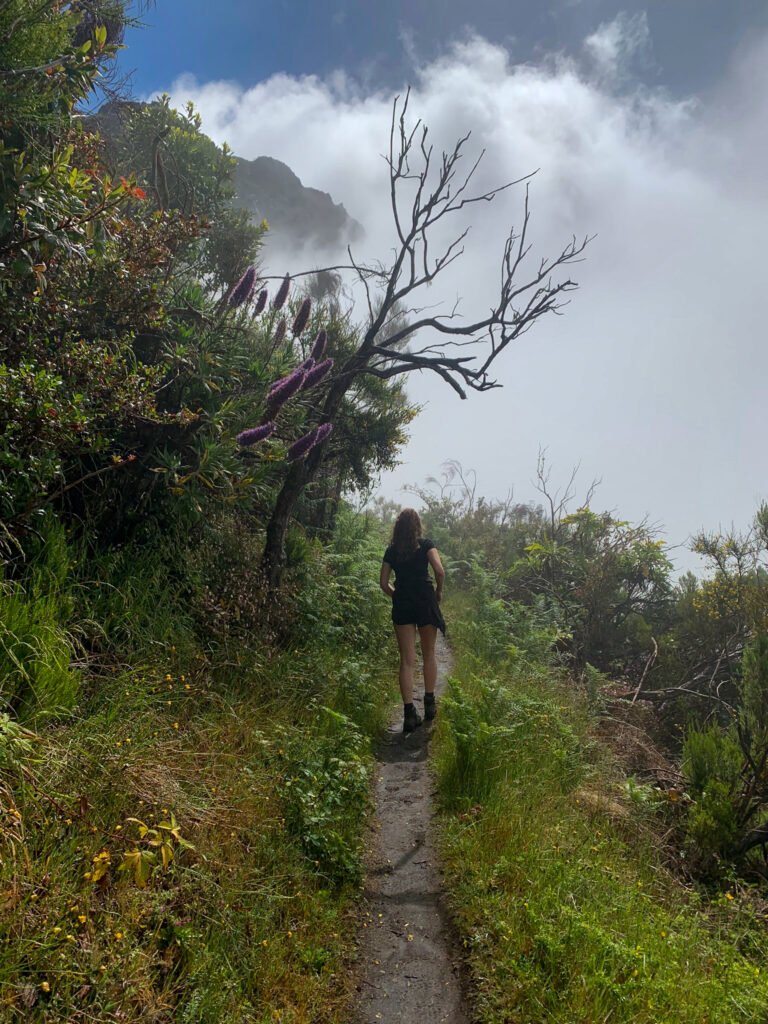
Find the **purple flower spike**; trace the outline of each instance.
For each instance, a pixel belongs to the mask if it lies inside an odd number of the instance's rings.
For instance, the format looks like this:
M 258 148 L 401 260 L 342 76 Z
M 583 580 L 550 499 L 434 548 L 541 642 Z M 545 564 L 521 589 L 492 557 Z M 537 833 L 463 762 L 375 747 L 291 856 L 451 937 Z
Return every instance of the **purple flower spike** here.
M 311 355 L 316 361 L 320 361 L 325 353 L 327 342 L 327 332 L 323 329 L 318 332 L 318 333 L 314 341 L 313 347 L 311 351 Z
M 295 442 L 289 449 L 286 457 L 289 462 L 295 461 L 305 456 L 316 445 L 318 428 L 314 428 Z
M 309 319 L 311 311 L 311 299 L 305 297 L 294 320 L 292 328 L 293 337 L 298 337 L 304 331 Z
M 325 423 L 317 427 L 310 431 L 294 443 L 289 449 L 286 457 L 288 461 L 295 461 L 307 455 L 315 446 L 324 442 L 333 431 L 333 424 L 329 423 Z
M 245 272 L 235 286 L 228 298 L 228 304 L 232 307 L 237 307 L 242 305 L 251 299 L 256 283 L 256 268 L 251 265 Z
M 266 402 L 268 410 L 272 413 L 276 412 L 287 400 L 299 391 L 304 381 L 306 375 L 304 371 L 298 368 L 289 375 L 279 380 L 273 385 L 268 394 Z
M 236 440 L 240 446 L 245 447 L 254 445 L 270 436 L 275 431 L 275 424 L 271 421 L 260 426 L 246 430 L 237 435 Z
M 299 369 L 304 370 L 307 374 L 313 369 L 315 365 L 315 361 L 313 357 L 309 356 L 304 362 L 300 364 Z
M 285 318 L 281 318 L 276 327 L 274 339 L 274 344 L 277 345 L 281 343 L 286 335 L 287 325 Z
M 308 389 L 319 383 L 328 373 L 334 365 L 334 360 L 329 358 L 310 369 L 307 373 L 302 386 L 303 389 Z
M 273 300 L 272 307 L 276 310 L 280 310 L 283 306 L 288 296 L 290 285 L 290 276 L 286 275 L 281 284 Z
M 326 423 L 321 425 L 317 428 L 315 444 L 321 444 L 328 438 L 333 431 L 334 428 L 332 423 Z
M 266 305 L 268 296 L 267 289 L 262 289 L 259 294 L 254 309 L 254 315 L 260 314 L 264 309 Z

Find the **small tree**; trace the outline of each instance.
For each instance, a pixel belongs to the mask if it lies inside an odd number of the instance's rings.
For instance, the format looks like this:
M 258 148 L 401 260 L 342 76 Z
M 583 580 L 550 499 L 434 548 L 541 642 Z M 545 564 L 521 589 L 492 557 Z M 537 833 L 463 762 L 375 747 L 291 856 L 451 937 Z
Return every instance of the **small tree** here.
M 683 752 L 683 766 L 692 799 L 688 815 L 688 835 L 696 847 L 705 869 L 711 869 L 719 861 L 741 861 L 759 846 L 763 851 L 763 874 L 768 846 L 768 637 L 760 635 L 745 649 L 741 665 L 742 671 L 737 683 L 739 707 L 731 709 L 732 722 L 726 728 L 713 723 L 703 729 L 691 728 L 686 739 Z
M 388 266 L 366 266 L 357 262 L 349 250 L 350 265 L 328 269 L 353 271 L 367 298 L 368 321 L 356 351 L 345 361 L 328 389 L 318 422 L 331 423 L 352 383 L 365 373 L 385 379 L 419 370 L 435 373 L 463 399 L 469 389 L 482 392 L 501 385 L 492 376 L 493 365 L 506 348 L 547 314 L 560 312 L 565 295 L 578 286 L 569 278 L 553 279 L 560 270 L 579 260 L 589 240 L 574 238 L 553 259 L 543 259 L 526 273 L 530 250 L 528 176 L 481 193 L 470 191 L 483 152 L 464 175 L 460 173 L 469 133 L 458 140 L 452 150 L 436 156 L 425 124 L 408 122 L 409 95 L 394 100 L 388 152 L 390 203 L 397 239 L 392 260 Z M 490 310 L 482 318 L 463 324 L 456 303 L 450 313 L 427 313 L 419 295 L 462 255 L 469 229 L 458 232 L 449 244 L 433 249 L 436 225 L 450 221 L 474 204 L 492 202 L 501 192 L 526 181 L 524 213 L 521 229 L 510 231 L 501 256 L 499 293 Z M 269 581 L 276 585 L 282 572 L 284 540 L 290 519 L 304 488 L 315 476 L 323 460 L 323 445 L 315 445 L 308 457 L 291 465 L 276 501 L 268 524 L 263 563 Z
M 702 578 L 687 575 L 678 580 L 672 627 L 667 636 L 661 638 L 659 665 L 655 672 L 658 696 L 666 700 L 674 697 L 675 705 L 685 717 L 723 713 L 728 704 L 739 704 L 738 689 L 744 651 L 755 638 L 768 633 L 768 504 L 760 507 L 750 528 L 745 532 L 701 533 L 693 538 L 692 550 L 705 558 L 708 575 Z
M 669 599 L 671 566 L 663 544 L 646 521 L 634 524 L 618 519 L 610 511 L 595 512 L 591 505 L 598 481 L 592 481 L 579 503 L 575 502 L 578 467 L 573 470 L 564 488 L 554 491 L 544 451 L 540 452 L 537 467 L 537 489 L 542 497 L 541 506 L 529 508 L 528 539 L 523 550 L 506 569 L 505 597 L 511 601 L 548 608 L 569 638 L 568 650 L 575 666 L 583 670 L 587 664 L 602 671 L 642 677 L 655 659 L 656 642 L 652 635 L 666 624 Z

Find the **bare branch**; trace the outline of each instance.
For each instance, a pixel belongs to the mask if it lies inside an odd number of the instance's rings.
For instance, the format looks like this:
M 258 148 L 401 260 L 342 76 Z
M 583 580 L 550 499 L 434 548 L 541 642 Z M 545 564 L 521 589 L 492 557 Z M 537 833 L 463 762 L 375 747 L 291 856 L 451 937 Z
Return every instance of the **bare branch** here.
M 460 384 L 454 378 L 446 367 L 440 361 L 422 360 L 415 360 L 407 364 L 393 366 L 387 369 L 381 369 L 377 366 L 366 366 L 364 372 L 381 379 L 386 379 L 418 369 L 428 369 L 435 373 L 443 379 L 456 391 L 460 398 L 466 399 L 466 393 Z
M 370 319 L 374 319 L 374 313 L 369 284 L 368 277 L 358 265 L 354 259 L 352 253 L 351 246 L 347 246 L 347 251 L 349 256 L 350 262 L 355 269 L 358 279 L 363 285 L 365 291 L 368 310 Z

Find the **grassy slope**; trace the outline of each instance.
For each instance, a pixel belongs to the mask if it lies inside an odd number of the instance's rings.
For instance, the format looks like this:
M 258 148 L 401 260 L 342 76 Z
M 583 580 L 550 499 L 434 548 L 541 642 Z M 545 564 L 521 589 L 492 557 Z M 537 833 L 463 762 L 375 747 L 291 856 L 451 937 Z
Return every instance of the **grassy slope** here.
M 129 594 L 127 635 L 146 656 L 88 681 L 75 713 L 26 736 L 7 724 L 0 731 L 0 800 L 2 808 L 0 1019 L 10 1021 L 258 1022 L 342 1022 L 348 1020 L 348 964 L 355 938 L 354 902 L 359 886 L 359 848 L 368 802 L 369 742 L 391 697 L 381 672 L 394 675 L 382 653 L 389 630 L 368 578 L 375 539 L 359 542 L 352 557 L 315 557 L 316 593 L 302 589 L 302 634 L 282 653 L 254 642 L 211 654 L 182 621 L 183 603 L 169 609 L 170 593 L 124 584 L 120 594 Z M 364 604 L 370 608 L 363 636 L 345 623 L 345 615 Z M 147 621 L 164 642 L 140 643 L 137 634 Z M 155 839 L 166 839 L 167 868 Z
M 494 659 L 484 656 L 483 618 L 465 595 L 453 609 L 453 637 L 458 657 L 449 700 L 445 700 L 439 734 L 438 769 L 443 808 L 442 831 L 450 895 L 474 980 L 480 1021 L 561 1024 L 732 1024 L 768 1019 L 768 941 L 744 894 L 726 893 L 710 901 L 678 882 L 663 868 L 656 826 L 624 799 L 605 752 L 592 740 L 586 704 L 557 672 L 522 657 Z

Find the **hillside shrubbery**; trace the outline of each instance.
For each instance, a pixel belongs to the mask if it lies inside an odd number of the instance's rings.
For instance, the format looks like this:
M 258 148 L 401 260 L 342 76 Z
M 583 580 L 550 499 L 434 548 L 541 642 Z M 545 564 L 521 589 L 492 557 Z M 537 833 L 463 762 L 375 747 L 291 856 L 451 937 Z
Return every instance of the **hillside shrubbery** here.
M 765 667 L 766 609 L 768 605 L 766 566 L 766 508 L 761 508 L 746 535 L 699 536 L 692 545 L 707 561 L 707 573 L 700 578 L 686 573 L 675 582 L 663 542 L 647 524 L 638 526 L 585 506 L 572 510 L 572 487 L 557 495 L 548 486 L 548 472 L 542 460 L 538 466 L 542 505 L 477 499 L 473 477 L 456 463 L 448 463 L 441 483 L 420 491 L 431 535 L 451 557 L 454 580 L 471 587 L 482 613 L 464 626 L 466 641 L 476 653 L 491 661 L 501 657 L 521 670 L 554 656 L 588 696 L 596 710 L 609 704 L 630 730 L 639 728 L 631 716 L 645 715 L 641 730 L 666 753 L 664 772 L 637 764 L 642 783 L 684 793 L 674 827 L 681 869 L 698 879 L 727 879 L 734 868 L 746 878 L 765 878 L 768 795 L 765 784 L 768 678 Z

